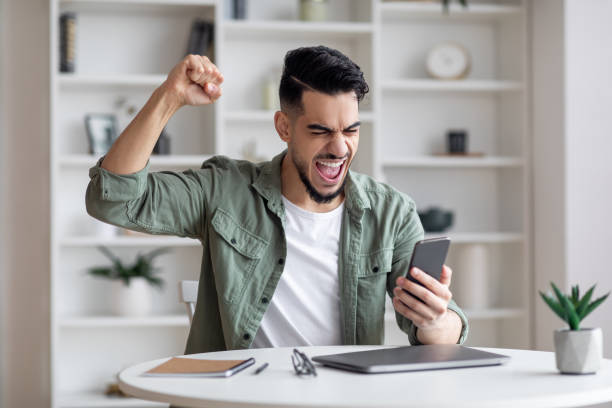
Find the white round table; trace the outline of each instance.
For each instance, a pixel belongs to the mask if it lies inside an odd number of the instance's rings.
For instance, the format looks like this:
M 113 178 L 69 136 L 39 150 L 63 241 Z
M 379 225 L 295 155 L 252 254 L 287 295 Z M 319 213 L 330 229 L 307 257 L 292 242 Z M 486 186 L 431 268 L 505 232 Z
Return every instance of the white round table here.
M 511 356 L 511 360 L 503 366 L 478 367 L 384 374 L 358 374 L 317 365 L 317 377 L 295 375 L 291 360 L 292 348 L 240 350 L 197 354 L 187 357 L 210 359 L 244 359 L 255 357 L 256 364 L 229 378 L 158 378 L 140 376 L 144 372 L 168 359 L 163 359 L 142 363 L 126 369 L 119 374 L 120 390 L 135 397 L 185 407 L 325 407 L 501 407 L 573 407 L 612 401 L 612 360 L 603 360 L 601 369 L 595 375 L 562 375 L 557 372 L 553 353 L 523 350 L 479 348 L 488 351 Z M 334 346 L 330 347 L 304 347 L 298 348 L 310 357 L 321 355 L 378 348 L 382 346 Z M 270 366 L 257 376 L 252 372 L 266 361 Z

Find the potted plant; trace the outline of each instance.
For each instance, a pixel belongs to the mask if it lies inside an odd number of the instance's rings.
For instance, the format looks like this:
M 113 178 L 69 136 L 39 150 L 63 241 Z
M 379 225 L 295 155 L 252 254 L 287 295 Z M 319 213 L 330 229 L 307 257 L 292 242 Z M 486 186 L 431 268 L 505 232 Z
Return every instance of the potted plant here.
M 599 369 L 602 357 L 602 333 L 601 328 L 580 328 L 580 322 L 604 301 L 608 297 L 609 293 L 591 302 L 591 298 L 595 288 L 594 284 L 584 296 L 580 297 L 579 285 L 572 286 L 571 295 L 565 295 L 551 282 L 555 297 L 539 292 L 545 303 L 563 320 L 568 323 L 570 329 L 556 329 L 554 335 L 555 351 L 557 368 L 561 373 L 572 374 L 587 374 L 594 373 Z
M 165 248 L 156 249 L 144 254 L 138 254 L 133 264 L 126 265 L 106 247 L 99 247 L 100 251 L 113 262 L 111 266 L 93 267 L 87 270 L 90 275 L 109 279 L 113 281 L 112 296 L 112 307 L 115 314 L 126 316 L 142 316 L 150 313 L 152 305 L 152 298 L 151 287 L 155 286 L 161 289 L 164 283 L 162 279 L 155 275 L 159 270 L 153 266 L 153 259 L 169 251 Z

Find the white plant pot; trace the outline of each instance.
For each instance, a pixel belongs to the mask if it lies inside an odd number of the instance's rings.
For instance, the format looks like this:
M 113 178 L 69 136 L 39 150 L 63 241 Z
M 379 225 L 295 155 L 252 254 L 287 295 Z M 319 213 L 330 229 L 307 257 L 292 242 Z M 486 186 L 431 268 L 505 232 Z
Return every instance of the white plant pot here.
M 150 314 L 152 307 L 152 287 L 144 278 L 132 278 L 128 287 L 122 281 L 118 280 L 113 282 L 111 299 L 113 312 L 117 315 L 134 317 L 143 316 Z
M 572 374 L 591 374 L 596 372 L 600 367 L 603 353 L 602 330 L 599 328 L 588 328 L 577 330 L 561 329 L 555 330 L 554 334 L 555 352 L 557 368 L 561 373 Z

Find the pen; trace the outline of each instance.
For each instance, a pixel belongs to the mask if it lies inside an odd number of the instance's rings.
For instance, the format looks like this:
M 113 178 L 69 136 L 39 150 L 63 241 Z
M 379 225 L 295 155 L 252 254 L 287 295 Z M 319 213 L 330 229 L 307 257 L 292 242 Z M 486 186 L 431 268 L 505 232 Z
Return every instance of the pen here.
M 258 367 L 254 373 L 254 375 L 261 373 L 264 369 L 268 367 L 269 364 L 268 363 L 264 363 L 262 366 Z

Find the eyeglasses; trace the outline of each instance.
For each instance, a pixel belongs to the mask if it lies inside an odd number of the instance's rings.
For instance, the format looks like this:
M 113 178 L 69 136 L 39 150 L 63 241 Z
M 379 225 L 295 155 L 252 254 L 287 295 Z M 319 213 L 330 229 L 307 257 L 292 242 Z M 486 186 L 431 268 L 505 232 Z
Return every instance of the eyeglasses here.
M 309 358 L 303 353 L 296 349 L 294 349 L 291 357 L 293 365 L 297 375 L 312 375 L 317 376 L 315 367 Z

